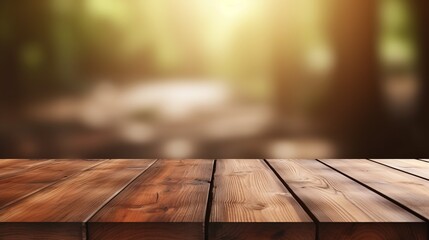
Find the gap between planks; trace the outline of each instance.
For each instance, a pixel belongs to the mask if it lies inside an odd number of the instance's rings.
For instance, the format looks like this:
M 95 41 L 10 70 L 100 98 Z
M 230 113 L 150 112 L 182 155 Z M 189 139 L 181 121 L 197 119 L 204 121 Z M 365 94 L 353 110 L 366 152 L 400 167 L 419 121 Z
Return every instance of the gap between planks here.
M 334 239 L 339 236 L 353 239 L 362 234 L 367 234 L 367 237 L 378 235 L 384 236 L 388 239 L 401 236 L 402 237 L 409 235 L 414 236 L 418 239 L 426 239 L 425 222 L 418 218 L 413 214 L 359 183 L 346 177 L 317 161 L 311 160 L 276 159 L 268 161 L 272 168 L 284 181 L 301 201 L 300 203 L 308 207 L 310 212 L 314 213 L 319 221 L 316 221 L 319 226 L 318 230 L 320 239 Z M 365 198 L 373 200 L 375 206 L 371 206 Z
M 214 179 L 214 184 L 215 188 L 213 202 L 213 210 L 211 211 L 209 235 L 211 239 L 315 239 L 315 223 L 292 194 L 269 167 L 263 159 L 222 159 L 218 165 Z
M 134 239 L 138 238 L 153 239 L 204 239 L 204 227 L 206 216 L 211 177 L 213 173 L 213 159 L 194 159 L 182 160 L 162 159 L 155 164 L 107 204 L 95 215 L 88 221 L 89 235 L 92 239 Z
M 105 202 L 101 204 L 99 208 L 97 209 L 91 214 L 82 222 L 83 226 L 83 233 L 82 231 L 83 236 L 82 239 L 84 240 L 91 239 L 87 236 L 89 236 L 88 229 L 88 221 L 95 215 L 105 206 L 111 201 L 118 195 L 126 188 L 131 184 L 139 177 L 143 174 L 155 164 L 158 160 L 159 159 L 155 159 L 152 163 L 149 164 L 147 168 L 144 169 L 141 173 L 137 175 L 133 178 L 121 188 L 111 195 Z
M 425 180 L 429 180 L 429 165 L 428 163 L 424 161 L 420 161 L 417 159 L 367 159 L 370 161 L 387 167 L 396 170 L 400 171 L 404 173 L 409 174 L 416 177 L 421 178 Z
M 204 225 L 204 240 L 209 240 L 209 229 L 210 219 L 212 207 L 213 194 L 214 188 L 214 178 L 216 170 L 217 159 L 214 159 L 213 163 L 213 167 L 211 176 L 210 180 L 209 191 L 208 195 L 207 202 Z
M 315 239 L 319 239 L 319 227 L 320 222 L 308 207 L 297 194 L 293 190 L 280 175 L 273 167 L 269 162 L 267 159 L 262 159 L 269 168 L 274 173 L 281 183 L 285 186 L 295 199 L 301 206 L 304 210 L 309 216 L 313 221 L 315 224 Z
M 362 185 L 367 188 L 387 199 L 404 209 L 409 212 L 426 222 L 429 223 L 429 219 L 410 207 L 409 207 L 402 203 L 394 197 L 387 194 L 383 193 L 384 192 L 376 189 L 377 188 L 372 187 L 364 182 L 354 177 L 349 174 L 342 171 L 338 168 L 333 166 L 332 165 L 325 162 L 326 161 L 333 160 L 331 159 L 317 159 L 318 161 L 337 172 Z M 390 169 L 394 171 L 400 172 L 403 174 L 402 172 L 397 170 L 398 169 L 389 168 L 380 164 L 378 164 L 388 169 Z M 371 163 L 372 162 L 367 159 L 361 159 L 359 160 L 364 160 L 369 162 Z M 353 159 L 353 161 L 357 161 L 359 159 Z M 411 174 L 410 177 L 414 177 Z M 374 163 L 372 164 L 376 164 L 378 163 Z
M 80 170 L 76 169 L 76 172 L 70 174 L 64 177 L 56 179 L 50 183 L 47 184 L 25 194 L 17 198 L 16 199 L 2 205 L 0 205 L 0 210 L 18 203 L 26 199 L 27 198 L 32 196 L 54 185 L 64 181 L 68 179 L 70 179 L 86 171 L 88 171 L 107 161 L 108 160 L 100 160 L 100 161 L 90 166 L 83 168 Z M 49 167 L 50 165 L 44 166 L 46 165 L 40 166 L 43 164 L 36 164 L 38 165 L 25 170 L 31 170 L 30 172 L 39 170 L 43 168 L 44 167 Z M 43 161 L 43 163 L 49 162 L 48 164 L 56 163 L 58 161 L 68 161 L 66 160 L 46 160 L 48 161 Z M 8 177 L 3 178 L 4 179 Z
M 51 185 L 49 189 L 39 191 L 39 193 L 31 196 L 21 202 L 2 210 L 0 215 L 1 223 L 0 239 L 3 237 L 18 235 L 11 239 L 43 238 L 44 239 L 78 239 L 87 238 L 84 220 L 109 198 L 122 186 L 127 184 L 134 176 L 143 173 L 154 160 L 147 160 L 130 164 L 132 160 L 116 159 L 103 162 L 86 171 L 82 171 L 73 178 L 66 179 L 56 185 Z M 95 195 L 90 194 L 93 188 L 99 184 L 103 187 L 101 191 L 94 192 Z M 50 199 L 57 204 L 52 205 L 44 202 L 38 201 L 38 199 Z M 32 206 L 41 209 L 38 214 L 33 213 Z M 82 200 L 86 203 L 79 209 L 79 204 Z M 80 181 L 84 181 L 85 184 L 77 185 Z M 112 179 L 108 173 L 115 174 Z M 15 213 L 21 212 L 25 215 Z M 111 187 L 110 183 L 114 183 Z

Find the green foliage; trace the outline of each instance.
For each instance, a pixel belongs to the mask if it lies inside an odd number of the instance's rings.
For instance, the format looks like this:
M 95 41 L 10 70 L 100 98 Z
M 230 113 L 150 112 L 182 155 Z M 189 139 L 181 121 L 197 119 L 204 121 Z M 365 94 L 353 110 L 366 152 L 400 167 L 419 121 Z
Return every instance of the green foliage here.
M 401 65 L 406 68 L 411 68 L 415 65 L 417 49 L 416 44 L 416 38 L 415 25 L 412 12 L 408 0 L 383 0 L 380 10 L 380 52 L 382 63 L 388 68 L 390 64 L 396 66 Z

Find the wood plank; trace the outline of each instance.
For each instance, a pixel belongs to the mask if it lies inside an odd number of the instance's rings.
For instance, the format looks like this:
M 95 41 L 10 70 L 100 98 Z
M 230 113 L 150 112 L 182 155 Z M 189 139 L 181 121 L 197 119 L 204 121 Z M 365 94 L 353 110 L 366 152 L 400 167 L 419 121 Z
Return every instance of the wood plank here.
M 52 161 L 50 160 L 40 160 L 20 159 L 4 159 L 0 160 L 0 178 L 2 178 L 23 172 L 48 164 Z
M 204 239 L 204 223 L 214 160 L 159 160 L 146 172 L 138 178 L 91 219 L 88 226 L 90 239 L 99 240 L 119 239 L 123 240 L 130 239 L 182 239 L 186 240 L 199 239 Z
M 100 163 L 100 161 L 76 160 L 57 160 L 55 161 L 44 161 L 35 167 L 34 166 L 37 161 L 32 161 L 30 165 L 24 161 L 18 164 L 20 169 L 24 169 L 26 171 L 18 171 L 14 168 L 10 171 L 1 171 L 5 174 L 0 179 L 0 187 L 1 191 L 0 198 L 0 209 L 47 187 L 70 176 L 81 172 Z
M 416 175 L 429 180 L 429 164 L 426 162 L 414 159 L 371 159 L 371 160 L 388 166 L 408 173 Z
M 320 160 L 323 162 L 349 176 L 396 201 L 425 218 L 429 220 L 429 181 L 396 170 L 364 159 L 342 160 Z
M 18 164 L 26 162 L 26 163 L 31 165 L 32 164 L 39 162 L 39 161 L 27 159 L 0 159 L 0 170 L 5 167 L 9 167 L 12 166 L 12 167 L 16 164 Z
M 0 239 L 12 240 L 21 239 L 62 239 L 66 240 L 73 239 L 86 239 L 86 227 L 84 223 L 109 200 L 152 164 L 155 160 L 108 160 L 73 177 L 57 183 L 12 205 L 0 210 Z
M 427 231 L 425 222 L 387 199 L 315 160 L 277 160 L 267 160 L 270 164 L 292 190 L 306 205 L 319 221 L 319 239 L 356 239 L 364 237 L 367 239 L 409 239 L 411 235 L 413 239 L 427 239 Z
M 315 239 L 315 225 L 304 210 L 266 164 L 263 160 L 229 159 L 217 160 L 214 180 L 213 197 L 209 228 L 209 239 Z

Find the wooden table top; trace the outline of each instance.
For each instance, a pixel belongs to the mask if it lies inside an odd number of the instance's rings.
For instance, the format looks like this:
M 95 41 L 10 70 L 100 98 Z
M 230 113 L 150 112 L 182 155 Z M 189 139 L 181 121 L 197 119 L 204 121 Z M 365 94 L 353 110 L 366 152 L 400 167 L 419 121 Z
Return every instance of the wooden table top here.
M 424 159 L 330 159 L 314 160 L 292 159 L 132 159 L 103 159 L 97 160 L 69 159 L 32 160 L 28 159 L 2 159 L 0 163 L 0 240 L 43 239 L 95 239 L 99 240 L 146 239 L 181 239 L 186 240 L 201 239 L 350 239 L 428 239 L 429 220 L 429 161 Z

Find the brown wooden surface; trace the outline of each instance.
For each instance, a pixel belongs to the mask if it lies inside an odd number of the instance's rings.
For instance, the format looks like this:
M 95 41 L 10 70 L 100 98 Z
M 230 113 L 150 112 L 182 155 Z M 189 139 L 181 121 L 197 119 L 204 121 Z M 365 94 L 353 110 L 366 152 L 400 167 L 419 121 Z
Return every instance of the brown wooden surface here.
M 352 159 L 350 160 L 322 160 L 323 162 L 349 176 L 396 201 L 419 214 L 427 219 L 429 218 L 429 181 L 402 172 L 364 159 Z
M 31 160 L 27 159 L 23 160 L 17 159 L 2 159 L 4 160 L 0 160 L 0 179 L 9 176 L 18 174 L 20 172 L 27 171 L 31 169 L 39 167 L 50 163 L 53 160 Z
M 204 223 L 213 167 L 213 160 L 201 160 L 159 160 L 144 174 L 138 178 L 92 218 L 89 224 L 89 235 L 91 239 L 184 239 L 204 239 Z
M 419 176 L 424 178 L 429 179 L 429 163 L 422 161 L 414 159 L 371 159 L 371 160 L 388 166 L 397 169 L 401 170 L 405 172 Z
M 364 236 L 369 240 L 378 235 L 377 239 L 391 239 L 394 237 L 405 239 L 410 236 L 414 236 L 414 239 L 427 239 L 426 227 L 426 223 L 420 219 L 376 193 L 319 162 L 312 160 L 280 160 L 268 160 L 269 163 L 298 197 L 306 205 L 319 221 L 319 239 L 357 239 Z
M 428 221 L 423 221 L 429 217 L 429 180 L 425 179 L 428 173 L 429 162 L 422 160 L 289 160 L 228 159 L 224 160 L 132 160 L 120 159 L 87 161 L 83 160 L 11 160 L 0 160 L 0 207 L 0 240 L 55 239 L 116 239 L 184 239 L 317 239 L 393 239 L 428 239 Z
M 315 239 L 315 225 L 312 220 L 270 169 L 263 160 L 224 159 L 222 160 L 217 160 L 214 181 L 213 195 L 209 229 L 209 239 L 271 239 L 276 235 L 280 239 Z M 281 224 L 276 224 L 265 227 L 267 223 L 283 223 Z
M 111 198 L 137 176 L 143 172 L 154 160 L 108 160 L 71 178 L 61 181 L 42 190 L 14 204 L 0 210 L 0 239 L 82 239 L 86 234 L 86 230 L 83 223 L 97 211 Z
M 320 232 L 319 233 L 319 239 L 329 239 L 338 240 L 342 239 L 353 240 L 387 240 L 413 240 L 428 239 L 423 236 L 427 236 L 427 225 L 419 224 L 410 228 L 410 224 L 397 222 L 393 223 L 347 223 L 339 222 L 341 223 L 334 222 L 336 223 L 322 223 Z
M 0 176 L 0 187 L 1 191 L 0 198 L 0 209 L 15 202 L 68 177 L 99 164 L 102 161 L 74 160 L 41 161 L 38 165 L 36 161 L 23 160 L 23 162 L 19 164 L 13 164 L 12 170 L 3 168 L 0 172 L 4 173 L 2 178 Z
M 30 167 L 33 165 L 41 164 L 42 163 L 48 160 L 40 160 L 22 159 L 0 159 L 0 170 L 3 170 L 3 168 L 13 169 L 20 168 Z
M 37 161 L 37 160 L 21 159 L 0 159 L 0 169 L 4 167 L 10 167 L 17 163 L 24 162 Z

